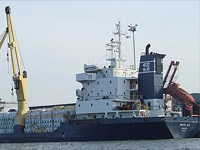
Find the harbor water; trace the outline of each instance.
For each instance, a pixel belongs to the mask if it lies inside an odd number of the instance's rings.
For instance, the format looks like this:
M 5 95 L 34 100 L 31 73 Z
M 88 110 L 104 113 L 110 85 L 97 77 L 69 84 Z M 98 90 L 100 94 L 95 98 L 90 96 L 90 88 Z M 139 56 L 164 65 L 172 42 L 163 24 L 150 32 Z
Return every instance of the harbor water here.
M 125 141 L 111 141 L 91 142 L 68 142 L 48 143 L 31 143 L 5 144 L 0 144 L 0 150 L 83 150 L 133 150 L 200 150 L 200 138 L 195 138 L 193 139 L 180 139 L 160 140 L 150 140 L 130 141 L 131 140 Z

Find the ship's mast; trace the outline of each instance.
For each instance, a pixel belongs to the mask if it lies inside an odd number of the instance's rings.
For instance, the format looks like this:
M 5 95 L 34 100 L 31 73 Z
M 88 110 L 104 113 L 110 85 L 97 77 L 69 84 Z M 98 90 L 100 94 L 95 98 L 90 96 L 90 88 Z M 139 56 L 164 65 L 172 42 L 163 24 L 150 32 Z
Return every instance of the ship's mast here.
M 111 66 L 114 67 L 121 68 L 121 70 L 124 66 L 124 61 L 126 61 L 126 60 L 122 58 L 121 53 L 121 36 L 126 34 L 123 31 L 122 33 L 121 26 L 120 21 L 114 25 L 116 25 L 116 31 L 112 33 L 115 35 L 117 35 L 118 39 L 115 41 L 113 37 L 110 41 L 110 43 L 106 44 L 107 48 L 108 46 L 107 51 L 111 52 L 110 53 L 110 57 L 106 59 L 110 61 L 111 61 Z
M 121 36 L 126 34 L 122 32 L 121 27 L 120 21 L 114 25 L 116 25 L 116 32 L 113 33 L 118 36 L 118 42 L 117 40 L 118 44 L 118 49 L 117 47 L 118 51 L 120 60 L 121 58 Z

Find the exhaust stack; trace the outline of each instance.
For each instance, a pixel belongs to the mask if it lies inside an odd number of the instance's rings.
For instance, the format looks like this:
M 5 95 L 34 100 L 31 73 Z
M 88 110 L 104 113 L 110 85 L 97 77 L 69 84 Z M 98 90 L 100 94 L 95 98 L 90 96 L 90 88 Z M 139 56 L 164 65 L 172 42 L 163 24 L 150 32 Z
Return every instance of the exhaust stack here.
M 151 46 L 149 43 L 146 47 L 146 55 L 149 55 L 149 49 Z

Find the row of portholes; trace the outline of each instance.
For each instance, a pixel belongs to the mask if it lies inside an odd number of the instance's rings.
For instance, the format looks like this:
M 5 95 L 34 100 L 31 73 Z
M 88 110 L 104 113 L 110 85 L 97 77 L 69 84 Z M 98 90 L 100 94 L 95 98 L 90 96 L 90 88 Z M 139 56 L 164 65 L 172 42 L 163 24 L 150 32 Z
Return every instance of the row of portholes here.
M 126 83 L 124 79 L 124 85 Z M 99 84 L 99 81 L 96 83 Z M 111 79 L 110 82 L 111 83 L 112 83 Z M 88 84 L 89 86 L 89 81 Z
M 91 108 L 93 106 L 92 102 L 91 104 Z M 79 103 L 79 108 L 81 106 Z M 106 105 L 108 106 L 108 102 Z
M 110 92 L 110 96 L 112 93 L 113 92 Z M 126 94 L 124 91 L 124 96 Z M 88 92 L 88 96 L 91 96 L 89 94 Z M 96 94 L 99 96 L 99 93 Z

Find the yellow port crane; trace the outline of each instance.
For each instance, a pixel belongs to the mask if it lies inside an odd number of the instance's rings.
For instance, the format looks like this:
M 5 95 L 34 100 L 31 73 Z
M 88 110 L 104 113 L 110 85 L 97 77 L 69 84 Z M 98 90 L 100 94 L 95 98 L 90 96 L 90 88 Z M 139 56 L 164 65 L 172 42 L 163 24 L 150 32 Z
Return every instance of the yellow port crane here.
M 27 73 L 26 71 L 22 69 L 21 61 L 20 57 L 19 48 L 15 32 L 11 15 L 11 9 L 8 5 L 5 9 L 6 16 L 7 20 L 7 27 L 3 34 L 1 39 L 0 40 L 0 50 L 5 40 L 7 35 L 8 35 L 9 39 L 8 48 L 9 46 L 11 56 L 12 64 L 13 75 L 14 87 L 16 91 L 18 105 L 18 109 L 16 114 L 15 123 L 15 128 L 21 128 L 21 130 L 22 132 L 25 125 L 25 115 L 27 112 Z

